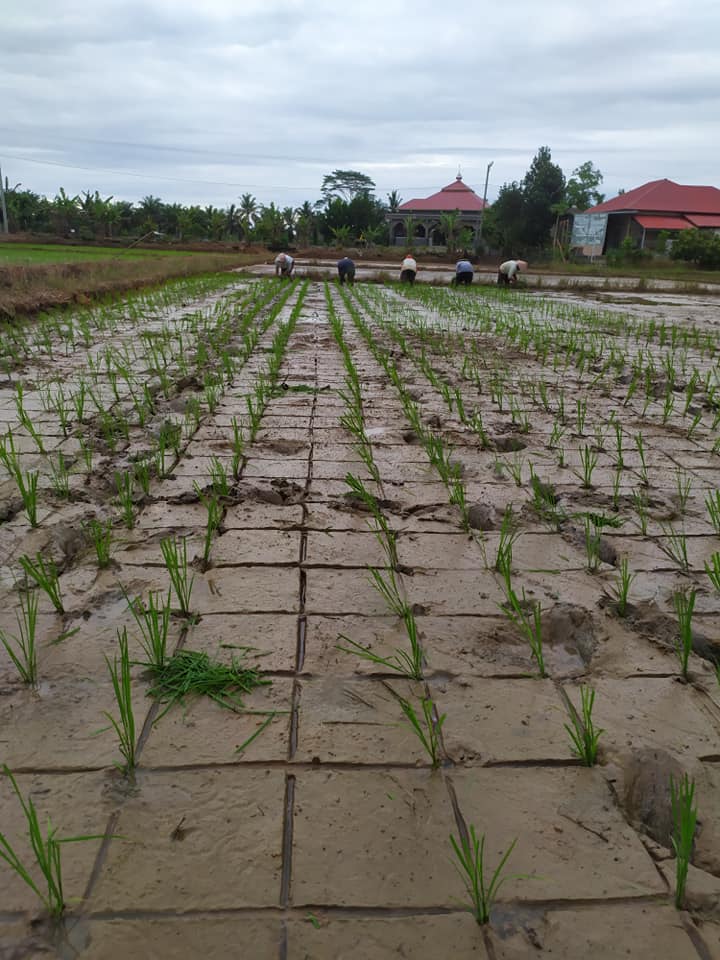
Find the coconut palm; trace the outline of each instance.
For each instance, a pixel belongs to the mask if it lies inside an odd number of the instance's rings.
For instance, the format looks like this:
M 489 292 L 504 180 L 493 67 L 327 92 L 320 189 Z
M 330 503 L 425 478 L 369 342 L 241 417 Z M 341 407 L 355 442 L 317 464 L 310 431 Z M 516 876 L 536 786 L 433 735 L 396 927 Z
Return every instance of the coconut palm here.
M 398 191 L 394 189 L 387 196 L 387 203 L 389 212 L 393 213 L 397 212 L 403 199 L 400 196 Z
M 457 248 L 457 244 L 460 225 L 460 211 L 456 209 L 455 211 L 445 213 L 440 216 L 440 227 L 445 236 L 446 246 L 449 252 L 454 252 Z

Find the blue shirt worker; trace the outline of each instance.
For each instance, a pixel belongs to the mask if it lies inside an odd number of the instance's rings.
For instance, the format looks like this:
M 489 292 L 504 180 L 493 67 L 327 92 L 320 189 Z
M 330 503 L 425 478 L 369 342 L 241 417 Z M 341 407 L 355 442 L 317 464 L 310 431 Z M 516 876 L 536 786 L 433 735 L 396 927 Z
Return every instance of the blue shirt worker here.
M 355 265 L 353 260 L 347 256 L 345 256 L 337 262 L 337 266 L 339 281 L 341 285 L 345 283 L 346 279 L 351 286 L 354 282 L 355 272 Z
M 472 283 L 473 277 L 473 267 L 469 260 L 461 259 L 456 263 L 455 282 L 456 285 L 468 285 Z

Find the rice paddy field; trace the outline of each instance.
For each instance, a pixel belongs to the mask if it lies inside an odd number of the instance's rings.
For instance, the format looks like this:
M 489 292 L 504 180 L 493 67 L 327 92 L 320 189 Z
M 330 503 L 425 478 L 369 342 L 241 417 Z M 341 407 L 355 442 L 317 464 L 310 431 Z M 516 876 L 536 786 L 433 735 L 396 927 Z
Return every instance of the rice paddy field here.
M 710 960 L 720 957 L 720 329 L 715 308 L 688 297 L 644 306 L 511 291 L 337 284 L 230 275 L 170 282 L 160 290 L 0 327 L 0 824 L 0 957 L 328 960 L 397 958 Z

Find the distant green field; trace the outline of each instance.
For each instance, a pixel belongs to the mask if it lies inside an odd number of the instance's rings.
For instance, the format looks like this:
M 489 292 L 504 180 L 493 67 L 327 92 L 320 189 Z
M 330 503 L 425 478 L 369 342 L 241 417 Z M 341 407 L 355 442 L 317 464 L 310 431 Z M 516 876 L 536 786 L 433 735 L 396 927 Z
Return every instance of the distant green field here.
M 47 244 L 0 243 L 0 264 L 28 264 L 89 262 L 119 257 L 123 259 L 142 259 L 164 257 L 191 257 L 194 253 L 186 251 L 152 250 L 135 248 L 86 246 L 76 245 L 71 246 Z

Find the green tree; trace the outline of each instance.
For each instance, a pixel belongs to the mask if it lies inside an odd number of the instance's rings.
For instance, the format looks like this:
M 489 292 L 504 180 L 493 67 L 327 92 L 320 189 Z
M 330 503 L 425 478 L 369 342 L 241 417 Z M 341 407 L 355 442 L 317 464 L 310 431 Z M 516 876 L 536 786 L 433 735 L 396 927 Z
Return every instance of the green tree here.
M 560 167 L 552 162 L 550 148 L 544 145 L 540 148 L 522 182 L 522 190 L 525 222 L 522 233 L 522 239 L 525 245 L 531 247 L 542 247 L 548 242 L 550 230 L 555 219 L 552 207 L 565 198 L 565 177 Z
M 312 205 L 306 200 L 296 211 L 296 231 L 299 244 L 306 247 L 312 244 L 315 238 L 316 226 L 316 217 Z
M 672 259 L 692 262 L 705 269 L 720 269 L 720 237 L 712 232 L 695 229 L 689 229 L 681 232 L 674 241 L 670 255 Z
M 603 174 L 589 161 L 587 161 L 574 170 L 567 182 L 565 198 L 568 208 L 583 211 L 590 207 L 603 202 L 605 195 L 596 189 L 603 180 Z
M 337 169 L 330 174 L 325 175 L 322 182 L 321 191 L 323 201 L 327 204 L 333 199 L 339 198 L 349 202 L 360 194 L 371 194 L 375 188 L 375 183 L 369 176 L 358 171 Z
M 494 227 L 496 235 L 496 241 L 504 253 L 511 253 L 523 247 L 526 223 L 526 214 L 523 190 L 520 184 L 516 182 L 503 185 L 495 202 L 484 214 L 483 225 L 484 234 L 491 243 L 493 235 L 492 231 Z

